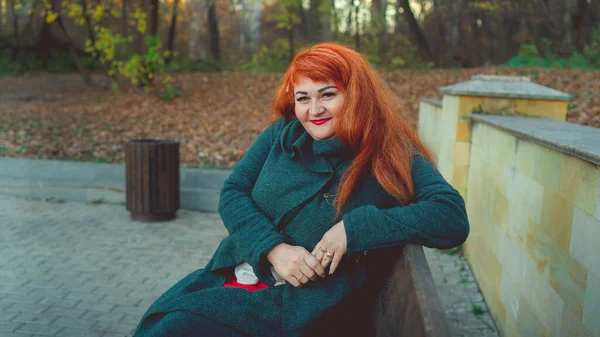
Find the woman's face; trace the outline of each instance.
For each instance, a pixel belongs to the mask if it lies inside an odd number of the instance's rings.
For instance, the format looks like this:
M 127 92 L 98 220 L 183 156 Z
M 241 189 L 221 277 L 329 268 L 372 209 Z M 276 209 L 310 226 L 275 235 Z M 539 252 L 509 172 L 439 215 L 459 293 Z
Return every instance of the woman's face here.
M 341 89 L 337 88 L 334 83 L 317 83 L 305 77 L 300 77 L 298 81 L 294 86 L 295 114 L 297 118 L 302 124 L 309 134 L 316 140 L 323 140 L 332 138 L 335 134 L 335 129 L 336 117 L 342 108 L 344 101 L 344 95 Z

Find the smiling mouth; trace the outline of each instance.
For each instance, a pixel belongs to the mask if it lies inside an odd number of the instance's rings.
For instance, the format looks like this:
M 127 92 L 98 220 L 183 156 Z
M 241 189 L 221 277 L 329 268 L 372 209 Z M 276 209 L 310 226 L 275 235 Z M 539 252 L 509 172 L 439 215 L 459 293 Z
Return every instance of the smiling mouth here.
M 333 118 L 327 118 L 323 119 L 311 120 L 311 124 L 312 123 L 316 125 L 321 125 L 327 122 Z

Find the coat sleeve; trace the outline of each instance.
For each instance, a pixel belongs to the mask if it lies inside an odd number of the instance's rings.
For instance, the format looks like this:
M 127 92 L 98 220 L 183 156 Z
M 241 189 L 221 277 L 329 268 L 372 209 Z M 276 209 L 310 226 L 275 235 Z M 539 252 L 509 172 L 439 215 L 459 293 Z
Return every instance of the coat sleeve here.
M 220 193 L 218 211 L 227 230 L 232 238 L 236 239 L 236 246 L 240 254 L 253 268 L 257 276 L 263 281 L 271 279 L 268 262 L 264 259 L 264 255 L 276 245 L 284 242 L 284 236 L 276 230 L 274 225 L 255 205 L 251 197 L 251 191 L 259 175 L 267 157 L 273 145 L 277 140 L 282 128 L 285 124 L 285 119 L 282 118 L 275 122 L 258 137 L 225 181 Z
M 469 224 L 463 198 L 441 175 L 431 162 L 419 154 L 413 156 L 412 175 L 415 192 L 414 198 L 410 204 L 404 206 L 400 205 L 385 209 L 380 209 L 372 205 L 361 206 L 343 214 L 343 220 L 347 236 L 347 254 L 363 251 L 400 245 L 407 243 L 415 243 L 430 247 L 446 249 L 459 245 L 465 241 L 469 232 Z

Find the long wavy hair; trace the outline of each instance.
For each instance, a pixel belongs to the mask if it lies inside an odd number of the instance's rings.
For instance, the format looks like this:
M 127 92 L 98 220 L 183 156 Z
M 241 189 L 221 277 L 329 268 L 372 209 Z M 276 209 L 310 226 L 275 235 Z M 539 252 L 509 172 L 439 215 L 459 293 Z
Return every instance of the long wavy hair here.
M 337 192 L 336 218 L 341 212 L 342 207 L 362 177 L 368 174 L 373 174 L 382 187 L 404 205 L 409 203 L 414 195 L 414 188 L 411 176 L 412 159 L 415 149 L 428 159 L 433 162 L 431 154 L 418 138 L 416 131 L 405 112 L 401 110 L 399 102 L 386 84 L 363 56 L 352 49 L 333 43 L 321 43 L 298 53 L 289 66 L 275 94 L 273 114 L 273 121 L 282 117 L 289 120 L 295 118 L 293 88 L 298 79 L 303 76 L 317 83 L 335 83 L 336 87 L 345 93 L 345 99 L 342 109 L 336 116 L 335 136 L 343 143 L 349 146 L 354 152 L 354 158 L 342 177 Z

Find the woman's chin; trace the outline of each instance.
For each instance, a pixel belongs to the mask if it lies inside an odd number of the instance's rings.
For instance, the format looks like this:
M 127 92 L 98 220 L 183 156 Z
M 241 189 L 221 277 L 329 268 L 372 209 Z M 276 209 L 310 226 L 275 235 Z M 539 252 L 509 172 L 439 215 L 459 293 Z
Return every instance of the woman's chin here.
M 333 133 L 326 133 L 320 132 L 316 132 L 314 133 L 310 133 L 313 139 L 318 140 L 326 140 L 334 138 L 335 134 Z

